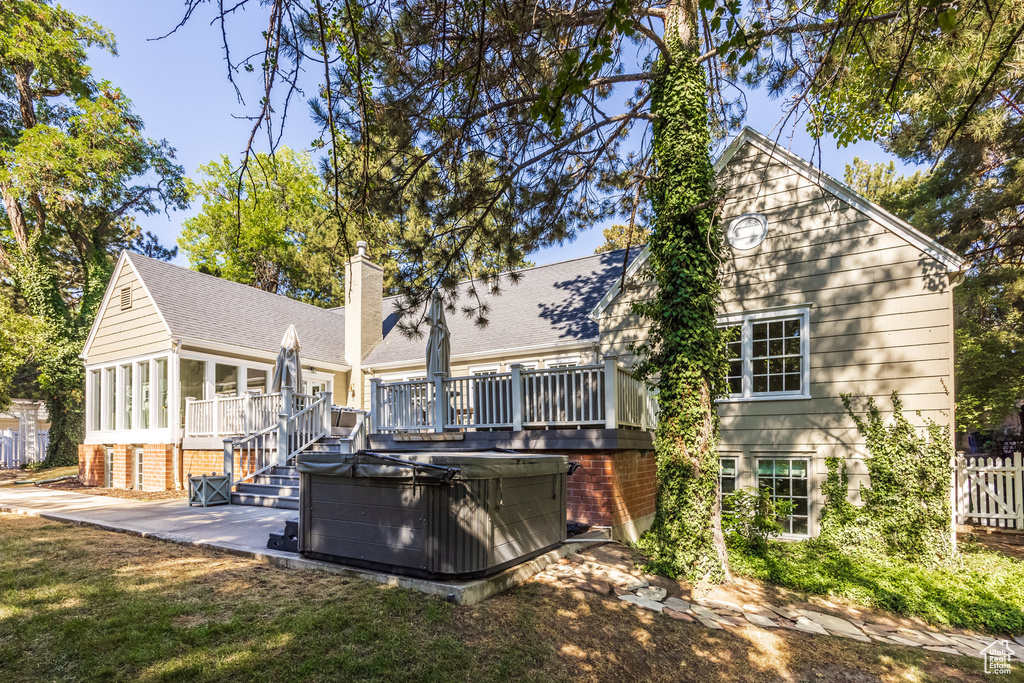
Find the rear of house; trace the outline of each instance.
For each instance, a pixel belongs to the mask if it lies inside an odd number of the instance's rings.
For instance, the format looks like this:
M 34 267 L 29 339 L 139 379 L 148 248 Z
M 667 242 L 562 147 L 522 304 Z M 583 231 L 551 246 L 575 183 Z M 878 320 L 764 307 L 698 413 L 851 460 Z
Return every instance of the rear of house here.
M 643 339 L 648 326 L 632 312 L 631 303 L 653 295 L 645 249 L 598 254 L 521 271 L 521 282 L 495 293 L 475 282 L 489 309 L 490 324 L 482 329 L 460 314 L 451 314 L 451 377 L 426 378 L 424 339 L 403 336 L 391 301 L 383 296 L 383 273 L 362 247 L 346 266 L 346 307 L 328 311 L 133 254 L 121 256 L 84 353 L 87 372 L 87 426 L 81 457 L 83 478 L 93 484 L 160 489 L 180 486 L 184 475 L 221 471 L 224 439 L 249 433 L 251 406 L 266 399 L 273 359 L 287 325 L 297 326 L 307 395 L 330 393 L 331 403 L 370 411 L 373 447 L 449 448 L 453 439 L 475 446 L 568 452 L 584 464 L 583 475 L 569 480 L 570 518 L 620 530 L 623 537 L 636 538 L 654 519 L 655 470 L 651 433 L 655 410 L 649 389 L 634 379 L 631 343 Z M 718 162 L 719 180 L 727 198 L 721 219 L 729 241 L 724 259 L 720 325 L 737 329 L 731 349 L 730 396 L 720 402 L 723 489 L 768 484 L 777 497 L 794 501 L 796 512 L 785 524 L 789 537 L 817 533 L 826 456 L 837 455 L 849 460 L 852 501 L 866 481 L 864 443 L 838 398 L 850 392 L 859 408 L 872 396 L 885 409 L 893 389 L 903 396 L 907 413 L 951 425 L 953 402 L 952 290 L 962 266 L 957 256 L 748 128 L 733 142 Z
M 730 396 L 719 403 L 723 490 L 768 484 L 779 498 L 794 501 L 796 513 L 785 523 L 788 537 L 816 535 L 823 501 L 820 490 L 829 455 L 847 458 L 850 475 L 850 499 L 859 503 L 860 484 L 867 484 L 864 441 L 843 408 L 839 394 L 850 393 L 861 410 L 872 396 L 885 413 L 892 390 L 900 392 L 907 417 L 921 426 L 924 418 L 952 426 L 954 401 L 953 328 L 953 290 L 963 265 L 954 254 L 749 128 L 730 145 L 717 164 L 719 182 L 726 198 L 721 220 L 727 235 L 719 325 L 738 329 L 730 350 Z M 601 323 L 601 348 L 630 360 L 629 343 L 645 337 L 646 325 L 631 312 L 631 302 L 651 296 L 653 288 L 641 255 L 627 274 L 626 291 L 612 290 L 595 312 Z

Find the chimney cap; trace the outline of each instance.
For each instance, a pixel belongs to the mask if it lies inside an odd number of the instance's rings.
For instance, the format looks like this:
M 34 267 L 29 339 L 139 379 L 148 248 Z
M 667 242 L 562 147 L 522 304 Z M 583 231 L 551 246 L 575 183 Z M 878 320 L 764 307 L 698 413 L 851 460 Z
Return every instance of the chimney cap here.
M 367 242 L 361 240 L 356 243 L 358 255 L 361 256 L 366 256 L 366 251 L 368 246 Z

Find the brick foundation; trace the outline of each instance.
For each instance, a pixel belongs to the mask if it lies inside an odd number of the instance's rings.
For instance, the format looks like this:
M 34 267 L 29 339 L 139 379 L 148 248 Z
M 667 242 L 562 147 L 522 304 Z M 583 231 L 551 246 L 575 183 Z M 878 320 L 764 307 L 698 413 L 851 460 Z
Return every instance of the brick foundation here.
M 196 476 L 204 474 L 223 474 L 224 455 L 222 450 L 183 450 L 182 464 L 183 484 L 189 474 Z M 240 454 L 236 451 L 233 466 L 233 472 L 236 479 L 255 470 L 258 465 L 254 457 L 243 467 L 240 461 Z
M 174 485 L 173 466 L 173 447 L 169 444 L 148 444 L 144 447 L 143 460 L 143 490 L 150 491 L 159 491 L 171 489 Z
M 83 485 L 88 486 L 102 487 L 105 483 L 105 447 L 101 445 L 94 445 L 78 444 L 79 480 Z
M 131 445 L 119 444 L 113 445 L 113 464 L 111 480 L 111 486 L 114 488 L 128 489 L 133 488 L 133 465 L 134 459 L 133 455 L 134 449 Z
M 581 463 L 582 467 L 567 479 L 567 515 L 569 520 L 596 526 L 612 527 L 613 537 L 634 540 L 651 525 L 655 509 L 656 483 L 656 460 L 653 452 L 628 451 L 574 453 L 569 459 Z

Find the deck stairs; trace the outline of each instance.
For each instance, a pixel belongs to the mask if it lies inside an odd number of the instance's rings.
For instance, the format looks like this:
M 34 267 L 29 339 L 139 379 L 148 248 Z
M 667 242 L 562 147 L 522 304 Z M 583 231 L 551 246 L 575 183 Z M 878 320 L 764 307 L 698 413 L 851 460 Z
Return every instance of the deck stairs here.
M 274 466 L 265 473 L 255 476 L 252 482 L 244 482 L 237 484 L 235 490 L 231 495 L 231 503 L 235 505 L 255 506 L 299 510 L 299 475 L 295 467 L 293 458 L 285 466 Z M 307 451 L 341 454 L 351 453 L 351 442 L 347 439 L 335 437 L 323 437 L 308 447 Z

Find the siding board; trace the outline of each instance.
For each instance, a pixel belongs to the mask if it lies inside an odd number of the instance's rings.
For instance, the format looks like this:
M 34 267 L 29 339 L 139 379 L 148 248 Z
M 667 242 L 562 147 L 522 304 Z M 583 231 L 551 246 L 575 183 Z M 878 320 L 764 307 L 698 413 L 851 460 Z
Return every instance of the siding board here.
M 86 358 L 87 363 L 97 363 L 170 349 L 171 344 L 170 336 L 153 303 L 146 294 L 141 282 L 128 260 L 124 260 L 115 280 L 112 296 L 101 313 L 101 318 Z M 121 311 L 120 290 L 124 287 L 132 287 L 132 308 Z

